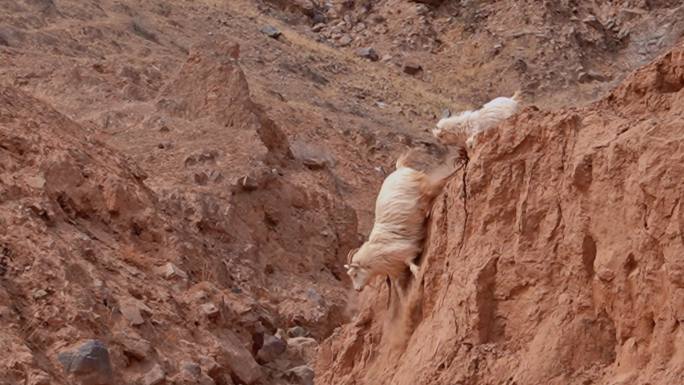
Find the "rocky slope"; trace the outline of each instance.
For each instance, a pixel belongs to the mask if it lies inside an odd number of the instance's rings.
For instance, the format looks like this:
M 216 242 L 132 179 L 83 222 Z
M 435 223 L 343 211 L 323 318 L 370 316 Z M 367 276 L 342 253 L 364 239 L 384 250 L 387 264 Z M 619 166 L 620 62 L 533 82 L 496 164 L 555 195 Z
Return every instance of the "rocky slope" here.
M 350 293 L 341 265 L 344 256 L 369 229 L 376 190 L 399 153 L 410 147 L 422 147 L 431 158 L 445 152 L 426 132 L 445 108 L 471 107 L 522 87 L 528 103 L 544 108 L 581 105 L 609 91 L 631 70 L 669 48 L 681 36 L 684 7 L 677 1 L 611 1 L 599 6 L 580 2 L 471 2 L 251 0 L 152 1 L 0 0 L 0 324 L 0 347 L 10 353 L 0 357 L 1 384 L 138 383 L 206 384 L 312 382 L 316 346 L 362 307 L 365 321 L 372 302 Z M 324 353 L 317 369 L 328 380 L 339 362 Z M 588 108 L 597 113 L 638 104 L 617 101 Z M 369 334 L 364 352 L 377 355 L 378 334 Z M 455 183 L 442 203 L 458 212 Z M 358 368 L 340 371 L 341 378 L 363 381 Z M 382 359 L 375 364 L 379 373 L 390 369 Z M 435 245 L 461 241 L 444 235 Z M 654 79 L 669 90 L 675 82 Z M 486 291 L 482 309 L 495 297 Z M 451 224 L 457 226 L 458 217 L 444 214 Z M 472 236 L 491 237 L 469 227 Z M 452 281 L 468 282 L 454 272 Z M 491 312 L 501 318 L 507 308 Z
M 659 52 L 672 46 L 684 33 L 684 9 L 679 1 L 616 0 L 597 2 L 567 0 L 561 1 L 535 1 L 523 0 L 501 1 L 419 1 L 391 0 L 369 1 L 289 1 L 270 0 L 289 12 L 281 18 L 291 20 L 297 9 L 292 3 L 299 4 L 300 14 L 307 16 L 296 20 L 310 25 L 311 35 L 326 44 L 359 53 L 359 48 L 372 47 L 381 62 L 390 69 L 404 70 L 416 68 L 416 76 L 430 85 L 430 90 L 443 96 L 442 100 L 423 100 L 420 108 L 434 113 L 445 107 L 462 108 L 485 103 L 495 96 L 506 95 L 518 89 L 525 90 L 529 102 L 544 107 L 563 107 L 597 99 L 620 82 L 631 70 L 648 62 Z
M 409 298 L 386 311 L 386 288 L 364 291 L 361 310 L 354 322 L 336 331 L 319 351 L 318 384 L 670 384 L 679 382 L 684 372 L 682 315 L 684 252 L 684 212 L 681 207 L 684 178 L 684 125 L 680 111 L 684 105 L 684 43 L 632 75 L 606 98 L 586 107 L 547 112 L 531 106 L 483 138 L 462 175 L 455 176 L 437 203 L 426 251 L 422 258 L 420 280 L 409 283 Z
M 2 349 L 14 353 L 1 361 L 2 384 L 28 383 L 158 383 L 165 380 L 176 383 L 219 383 L 273 381 L 296 362 L 303 364 L 310 360 L 306 347 L 294 344 L 288 358 L 279 363 L 286 339 L 273 337 L 278 327 L 305 326 L 319 339 L 344 318 L 344 288 L 340 285 L 338 267 L 345 249 L 354 244 L 356 223 L 353 211 L 324 189 L 302 187 L 308 173 L 282 148 L 281 133 L 245 95 L 243 73 L 229 61 L 222 64 L 232 102 L 231 115 L 241 114 L 243 124 L 222 134 L 238 138 L 252 150 L 243 160 L 258 163 L 243 177 L 237 161 L 215 173 L 198 169 L 221 163 L 224 152 L 178 155 L 192 171 L 191 187 L 179 180 L 171 192 L 156 193 L 144 184 L 171 177 L 160 169 L 153 179 L 89 134 L 87 130 L 40 101 L 10 87 L 2 88 L 0 104 L 1 202 L 0 316 L 3 322 Z M 75 348 L 88 350 L 85 340 L 97 338 L 109 355 L 98 363 L 114 371 L 71 363 L 68 358 Z M 209 182 L 223 185 L 224 197 L 200 189 Z M 180 91 L 174 94 L 191 108 L 192 104 Z M 308 241 L 307 246 L 292 247 L 291 242 L 301 243 L 304 236 Z M 304 275 L 318 283 L 314 288 L 304 282 Z M 278 253 L 279 258 L 262 258 L 265 252 Z M 287 227 L 282 228 L 281 215 L 288 215 Z M 298 250 L 302 253 L 293 256 L 285 250 Z M 317 223 L 316 231 L 307 229 Z

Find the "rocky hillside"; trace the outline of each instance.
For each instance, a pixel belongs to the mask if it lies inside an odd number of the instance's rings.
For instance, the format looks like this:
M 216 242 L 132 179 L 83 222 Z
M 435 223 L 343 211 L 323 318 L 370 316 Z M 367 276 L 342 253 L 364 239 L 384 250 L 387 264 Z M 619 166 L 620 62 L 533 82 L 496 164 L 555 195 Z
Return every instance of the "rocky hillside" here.
M 536 1 L 160 0 L 0 0 L 0 324 L 0 384 L 312 384 L 316 360 L 317 383 L 379 383 L 391 381 L 502 381 L 493 371 L 506 372 L 520 385 L 559 380 L 574 373 L 605 384 L 612 373 L 626 378 L 635 366 L 644 379 L 677 367 L 676 328 L 666 323 L 668 306 L 676 309 L 676 241 L 664 219 L 677 215 L 675 169 L 677 126 L 676 115 L 681 76 L 681 48 L 614 88 L 633 70 L 670 50 L 683 34 L 684 7 L 678 1 L 540 2 Z M 399 153 L 416 146 L 435 159 L 446 151 L 427 132 L 445 109 L 469 108 L 521 88 L 530 107 L 485 139 L 464 174 L 453 180 L 439 202 L 422 281 L 408 307 L 392 309 L 407 328 L 389 343 L 381 325 L 390 318 L 381 307 L 382 288 L 353 294 L 341 265 L 348 250 L 358 245 L 371 226 L 374 195 Z M 444 338 L 423 338 L 430 328 Z M 535 357 L 560 357 L 554 365 Z M 627 276 L 616 267 L 625 257 Z M 588 329 L 593 340 L 576 337 Z M 585 340 L 577 348 L 566 341 Z
M 361 311 L 354 322 L 336 331 L 319 351 L 317 384 L 673 384 L 684 376 L 684 336 L 682 306 L 684 290 L 684 212 L 681 205 L 684 188 L 684 123 L 680 112 L 684 106 L 684 44 L 680 45 L 632 75 L 606 98 L 586 107 L 550 112 L 530 107 L 484 137 L 465 170 L 451 181 L 436 205 L 426 252 L 422 257 L 420 279 L 406 284 L 411 288 L 406 301 L 386 309 L 386 288 L 363 292 Z

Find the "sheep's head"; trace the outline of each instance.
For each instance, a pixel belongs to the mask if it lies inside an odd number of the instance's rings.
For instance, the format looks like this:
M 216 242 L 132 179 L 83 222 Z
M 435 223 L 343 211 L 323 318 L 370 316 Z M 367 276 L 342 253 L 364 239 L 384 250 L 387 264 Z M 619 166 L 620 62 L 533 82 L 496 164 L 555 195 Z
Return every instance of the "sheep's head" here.
M 446 118 L 442 118 L 432 130 L 432 135 L 444 143 L 449 144 L 464 145 L 469 135 L 469 126 L 468 121 L 463 114 Z
M 347 273 L 350 277 L 352 281 L 353 286 L 356 291 L 361 291 L 369 281 L 370 275 L 368 269 L 364 268 L 360 264 L 353 262 L 353 258 L 359 249 L 353 249 L 348 253 L 347 260 L 347 264 L 344 265 L 345 269 L 347 269 Z
M 345 268 L 347 269 L 347 273 L 350 277 L 352 281 L 353 286 L 356 291 L 361 291 L 368 283 L 370 276 L 369 271 L 365 268 L 357 264 L 351 263 L 353 264 L 345 264 Z

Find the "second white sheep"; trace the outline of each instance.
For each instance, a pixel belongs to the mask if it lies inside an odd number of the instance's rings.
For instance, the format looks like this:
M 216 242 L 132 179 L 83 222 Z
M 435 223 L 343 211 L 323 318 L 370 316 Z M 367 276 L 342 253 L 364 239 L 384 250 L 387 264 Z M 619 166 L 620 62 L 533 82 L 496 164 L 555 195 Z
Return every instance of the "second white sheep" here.
M 437 127 L 432 130 L 433 135 L 440 140 L 443 144 L 460 146 L 464 148 L 472 148 L 474 143 L 475 136 L 481 132 L 487 129 L 497 125 L 517 112 L 519 103 L 520 93 L 518 90 L 512 97 L 498 97 L 485 104 L 483 107 L 477 110 L 470 110 L 464 111 L 454 116 L 443 118 L 437 123 Z
M 426 221 L 432 206 L 432 202 L 442 189 L 448 178 L 455 170 L 453 165 L 444 164 L 428 173 L 420 171 L 408 166 L 407 159 L 411 152 L 397 159 L 396 170 L 385 179 L 378 195 L 375 208 L 375 221 L 368 239 L 358 250 L 352 250 L 349 254 L 349 260 L 345 267 L 352 281 L 355 290 L 360 291 L 373 277 L 386 275 L 394 282 L 408 267 L 415 278 L 420 268 L 413 262 L 422 250 L 426 229 Z

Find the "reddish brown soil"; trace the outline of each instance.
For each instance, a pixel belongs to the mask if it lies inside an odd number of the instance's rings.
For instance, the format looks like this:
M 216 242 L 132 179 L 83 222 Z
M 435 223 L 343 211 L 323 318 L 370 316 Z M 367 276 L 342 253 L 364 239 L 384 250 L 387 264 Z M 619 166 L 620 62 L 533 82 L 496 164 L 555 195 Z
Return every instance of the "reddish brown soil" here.
M 673 48 L 684 32 L 684 8 L 679 1 L 611 1 L 596 5 L 574 1 L 435 1 L 433 7 L 406 0 L 312 2 L 303 0 L 160 1 L 0 0 L 0 351 L 0 384 L 69 384 L 90 379 L 66 373 L 57 357 L 88 339 L 100 339 L 109 349 L 113 383 L 219 384 L 308 382 L 287 371 L 298 365 L 314 366 L 316 343 L 328 338 L 316 360 L 317 383 L 596 383 L 674 383 L 681 374 L 679 272 L 683 229 L 676 227 L 681 189 L 681 47 L 623 82 L 631 71 Z M 372 209 L 377 189 L 399 153 L 412 146 L 438 156 L 445 150 L 426 133 L 444 109 L 469 108 L 520 88 L 528 108 L 482 140 L 464 175 L 454 179 L 439 200 L 420 283 L 412 283 L 412 300 L 392 317 L 383 310 L 384 286 L 352 294 L 341 266 L 348 249 L 357 246 L 372 225 Z M 265 340 L 299 325 L 315 340 L 290 339 L 288 351 L 272 359 L 259 352 Z M 371 46 L 378 54 L 378 62 L 357 56 L 356 49 Z M 383 324 L 393 319 L 401 325 L 400 333 L 383 333 Z M 283 33 L 275 40 L 260 31 L 267 24 Z M 408 75 L 403 66 L 421 67 Z

